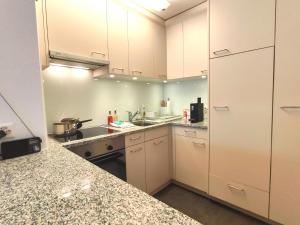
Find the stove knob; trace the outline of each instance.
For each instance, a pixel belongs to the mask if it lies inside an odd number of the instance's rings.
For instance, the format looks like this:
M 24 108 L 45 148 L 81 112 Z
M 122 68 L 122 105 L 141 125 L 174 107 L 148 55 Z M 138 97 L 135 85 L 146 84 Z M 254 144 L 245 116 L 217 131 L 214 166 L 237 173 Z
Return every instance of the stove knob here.
M 113 146 L 112 145 L 108 145 L 107 148 L 107 150 L 113 150 Z
M 89 151 L 86 151 L 84 155 L 86 156 L 84 157 L 89 157 L 93 154 Z

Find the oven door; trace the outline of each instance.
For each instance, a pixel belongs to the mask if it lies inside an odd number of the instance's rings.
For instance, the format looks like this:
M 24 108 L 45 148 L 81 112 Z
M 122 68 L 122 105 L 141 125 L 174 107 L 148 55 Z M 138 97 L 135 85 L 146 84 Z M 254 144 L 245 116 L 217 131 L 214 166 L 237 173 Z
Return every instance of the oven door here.
M 89 161 L 108 172 L 124 181 L 126 181 L 126 168 L 125 151 L 126 150 L 122 149 L 110 153 L 89 159 Z

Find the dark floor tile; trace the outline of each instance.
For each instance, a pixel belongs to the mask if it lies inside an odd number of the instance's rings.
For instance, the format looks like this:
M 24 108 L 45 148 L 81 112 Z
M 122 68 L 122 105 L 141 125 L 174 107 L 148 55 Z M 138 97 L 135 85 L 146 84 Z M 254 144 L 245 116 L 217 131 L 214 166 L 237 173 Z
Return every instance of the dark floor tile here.
M 155 195 L 154 197 L 176 209 L 191 217 L 205 225 L 265 225 L 267 224 L 256 219 L 214 201 L 194 193 L 178 186 L 173 184 L 171 184 L 163 190 Z

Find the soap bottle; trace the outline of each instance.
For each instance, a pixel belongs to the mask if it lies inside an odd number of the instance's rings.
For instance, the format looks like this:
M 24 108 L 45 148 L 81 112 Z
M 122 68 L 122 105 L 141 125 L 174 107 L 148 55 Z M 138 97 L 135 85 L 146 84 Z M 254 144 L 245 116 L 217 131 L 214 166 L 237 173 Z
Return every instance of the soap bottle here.
M 117 109 L 116 111 L 115 109 L 113 117 L 113 122 L 119 121 L 118 120 Z
M 108 122 L 108 124 L 109 126 L 112 122 L 113 124 L 113 117 L 111 113 L 111 111 L 109 111 L 109 114 L 107 118 Z

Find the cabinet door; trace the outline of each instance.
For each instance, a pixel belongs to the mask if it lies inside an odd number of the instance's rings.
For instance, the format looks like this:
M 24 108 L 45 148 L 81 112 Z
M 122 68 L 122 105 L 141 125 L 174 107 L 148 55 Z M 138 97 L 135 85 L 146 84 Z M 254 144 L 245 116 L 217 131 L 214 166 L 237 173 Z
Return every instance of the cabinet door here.
M 195 12 L 191 14 L 191 15 L 184 19 L 183 23 L 184 45 L 184 77 L 198 76 L 204 73 L 208 68 L 208 32 L 207 7 L 203 7 L 201 4 L 201 7 Z
M 156 23 L 153 22 L 153 26 L 154 44 L 154 66 L 155 72 L 154 77 L 161 79 L 167 79 L 167 64 L 166 59 L 167 61 L 166 48 L 166 30 L 164 26 L 160 24 Z
M 108 25 L 108 41 L 109 55 L 110 65 L 109 67 L 110 73 L 117 74 L 129 74 L 128 67 L 128 40 L 127 17 L 127 8 L 117 1 L 115 0 L 111 0 L 107 2 L 108 6 L 107 12 L 108 16 L 107 15 Z
M 146 175 L 145 156 L 145 152 L 144 143 L 141 144 L 126 148 L 126 170 L 127 182 L 140 189 L 144 191 L 146 191 Z
M 48 67 L 48 62 L 47 45 L 45 35 L 45 22 L 44 18 L 45 19 L 43 15 L 45 10 L 44 5 L 44 1 L 46 0 L 38 0 L 40 1 L 35 1 L 36 15 L 37 25 L 38 39 L 39 53 L 41 68 L 44 69 L 47 67 Z
M 154 68 L 153 45 L 153 37 L 152 30 L 153 32 L 153 27 L 152 21 L 137 12 L 129 11 L 128 14 L 128 25 L 129 47 L 129 64 L 130 74 L 134 76 L 154 76 Z
M 207 143 L 209 143 L 204 139 L 190 138 L 182 136 L 176 135 L 175 138 L 175 179 L 180 182 L 202 191 L 208 192 L 208 156 L 209 156 Z
M 146 153 L 146 176 L 147 192 L 151 194 L 164 185 L 170 180 L 169 163 L 168 137 L 169 136 L 164 136 L 166 137 L 159 138 L 145 143 Z
M 221 0 L 223 1 L 215 0 L 210 0 L 210 57 L 213 58 L 221 55 L 247 51 L 275 45 L 274 44 L 275 14 L 275 0 Z
M 300 2 L 297 0 L 289 0 L 285 1 L 277 1 L 277 22 L 276 45 L 275 83 L 274 96 L 274 111 L 273 134 L 272 167 L 270 214 L 271 219 L 283 224 L 291 225 L 295 225 L 299 224 L 300 218 L 300 192 L 299 194 L 300 184 L 299 176 L 300 170 L 300 89 L 299 87 L 300 81 L 300 66 L 299 62 L 300 54 L 300 34 L 299 30 L 300 24 Z M 286 106 L 292 106 L 290 107 L 283 108 Z
M 65 1 L 57 0 L 46 0 L 47 20 L 48 29 L 49 47 L 50 50 L 62 52 L 89 57 L 93 57 L 103 59 L 108 59 L 107 40 L 106 4 L 106 0 L 63 0 Z
M 271 46 L 271 48 L 240 54 L 210 60 L 210 136 L 210 173 L 221 178 L 221 179 L 235 181 L 264 191 L 269 192 L 270 171 L 271 139 L 272 103 L 273 73 L 273 54 L 274 50 Z
M 182 78 L 184 73 L 183 68 L 183 28 L 182 23 L 174 23 L 176 24 L 169 25 L 167 28 L 167 73 L 168 79 L 173 79 Z

